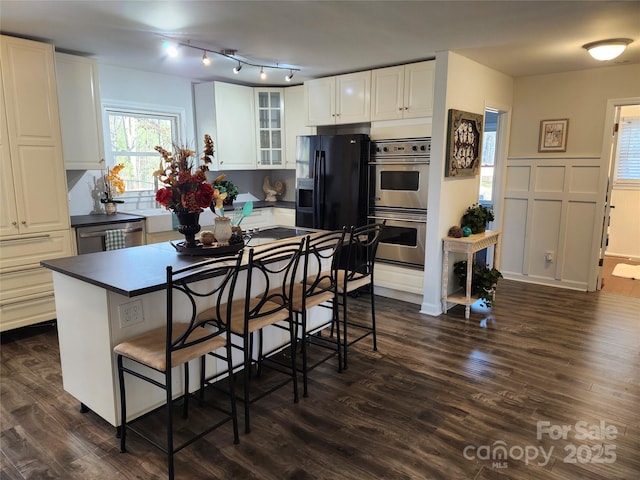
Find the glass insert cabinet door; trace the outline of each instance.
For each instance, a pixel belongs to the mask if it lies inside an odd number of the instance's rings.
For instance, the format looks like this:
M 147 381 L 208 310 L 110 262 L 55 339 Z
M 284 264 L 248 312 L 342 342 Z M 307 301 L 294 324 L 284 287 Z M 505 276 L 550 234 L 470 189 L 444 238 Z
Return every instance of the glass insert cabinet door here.
M 258 152 L 258 168 L 279 168 L 284 166 L 283 129 L 284 121 L 283 117 L 284 113 L 284 93 L 282 88 L 259 88 L 255 89 L 257 110 L 256 121 L 256 125 Z

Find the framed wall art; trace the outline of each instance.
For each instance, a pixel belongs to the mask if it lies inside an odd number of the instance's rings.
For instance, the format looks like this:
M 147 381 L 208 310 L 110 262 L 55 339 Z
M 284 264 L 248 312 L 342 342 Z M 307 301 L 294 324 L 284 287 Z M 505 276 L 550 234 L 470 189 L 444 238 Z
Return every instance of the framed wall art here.
M 453 109 L 449 109 L 448 116 L 447 144 L 445 174 L 446 177 L 464 176 L 474 176 L 478 174 L 480 165 L 480 160 L 483 131 L 483 115 Z
M 539 141 L 538 152 L 565 152 L 566 149 L 569 119 L 552 119 L 550 120 L 543 120 L 540 122 Z

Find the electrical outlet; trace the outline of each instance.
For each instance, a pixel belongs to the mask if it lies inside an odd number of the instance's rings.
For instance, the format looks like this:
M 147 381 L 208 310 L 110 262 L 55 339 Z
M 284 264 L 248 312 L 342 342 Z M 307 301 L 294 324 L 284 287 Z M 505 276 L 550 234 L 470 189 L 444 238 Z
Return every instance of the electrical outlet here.
M 545 254 L 545 261 L 551 263 L 554 261 L 554 252 L 552 251 L 546 251 Z
M 125 327 L 143 322 L 144 320 L 142 304 L 143 303 L 139 300 L 119 305 L 120 325 L 121 327 Z

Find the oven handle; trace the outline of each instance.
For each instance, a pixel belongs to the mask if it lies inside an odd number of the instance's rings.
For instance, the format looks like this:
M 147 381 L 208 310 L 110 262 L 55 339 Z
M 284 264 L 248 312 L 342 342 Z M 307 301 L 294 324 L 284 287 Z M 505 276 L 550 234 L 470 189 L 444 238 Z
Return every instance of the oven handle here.
M 430 164 L 430 160 L 426 160 L 420 159 L 422 160 L 414 161 L 408 161 L 404 160 L 398 161 L 371 161 L 370 160 L 369 165 L 415 165 L 424 164 L 428 165 Z
M 107 230 L 103 230 L 103 231 L 92 232 L 88 233 L 81 233 L 79 234 L 79 238 L 88 238 L 105 237 L 106 235 Z M 142 227 L 139 227 L 135 228 L 125 229 L 124 232 L 126 234 L 138 232 L 142 231 Z
M 378 220 L 399 221 L 405 222 L 420 223 L 426 223 L 426 220 L 418 220 L 405 218 L 393 217 L 368 216 L 369 219 Z

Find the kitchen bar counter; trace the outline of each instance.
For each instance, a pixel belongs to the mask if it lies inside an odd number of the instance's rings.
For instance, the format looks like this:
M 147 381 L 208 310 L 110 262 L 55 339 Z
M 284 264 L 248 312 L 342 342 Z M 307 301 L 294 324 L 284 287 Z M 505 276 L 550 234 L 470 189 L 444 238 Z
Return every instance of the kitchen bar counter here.
M 119 392 L 116 361 L 112 348 L 124 340 L 165 325 L 166 311 L 166 266 L 171 265 L 177 268 L 205 260 L 204 256 L 180 255 L 169 242 L 95 253 L 46 261 L 41 264 L 53 271 L 53 276 L 63 387 L 83 405 L 115 426 L 119 425 Z M 144 382 L 132 382 L 127 388 L 128 396 L 127 412 L 129 418 L 135 418 L 164 403 L 164 391 Z M 267 248 L 287 239 L 300 238 L 309 231 L 278 227 L 260 232 L 248 244 L 261 244 L 260 248 Z M 265 332 L 265 350 L 270 351 L 286 345 L 289 339 L 289 333 L 276 327 Z M 317 307 L 309 317 L 312 326 L 324 324 L 331 314 L 329 309 Z M 215 358 L 207 356 L 206 371 L 207 376 L 227 371 Z M 197 390 L 198 374 L 191 375 L 190 391 Z M 242 356 L 234 350 L 234 365 L 242 366 Z M 174 378 L 183 389 L 182 370 L 175 372 Z M 193 362 L 193 372 L 199 372 L 199 362 Z M 245 278 L 247 273 L 241 272 L 239 283 Z M 240 296 L 244 293 L 240 288 L 236 295 Z
M 170 242 L 154 244 L 43 261 L 41 265 L 52 270 L 119 294 L 128 297 L 134 297 L 163 289 L 166 281 L 166 267 L 171 265 L 175 270 L 203 260 L 207 257 L 183 255 L 179 254 Z M 255 233 L 247 246 L 267 243 L 305 235 L 311 231 L 278 226 Z

